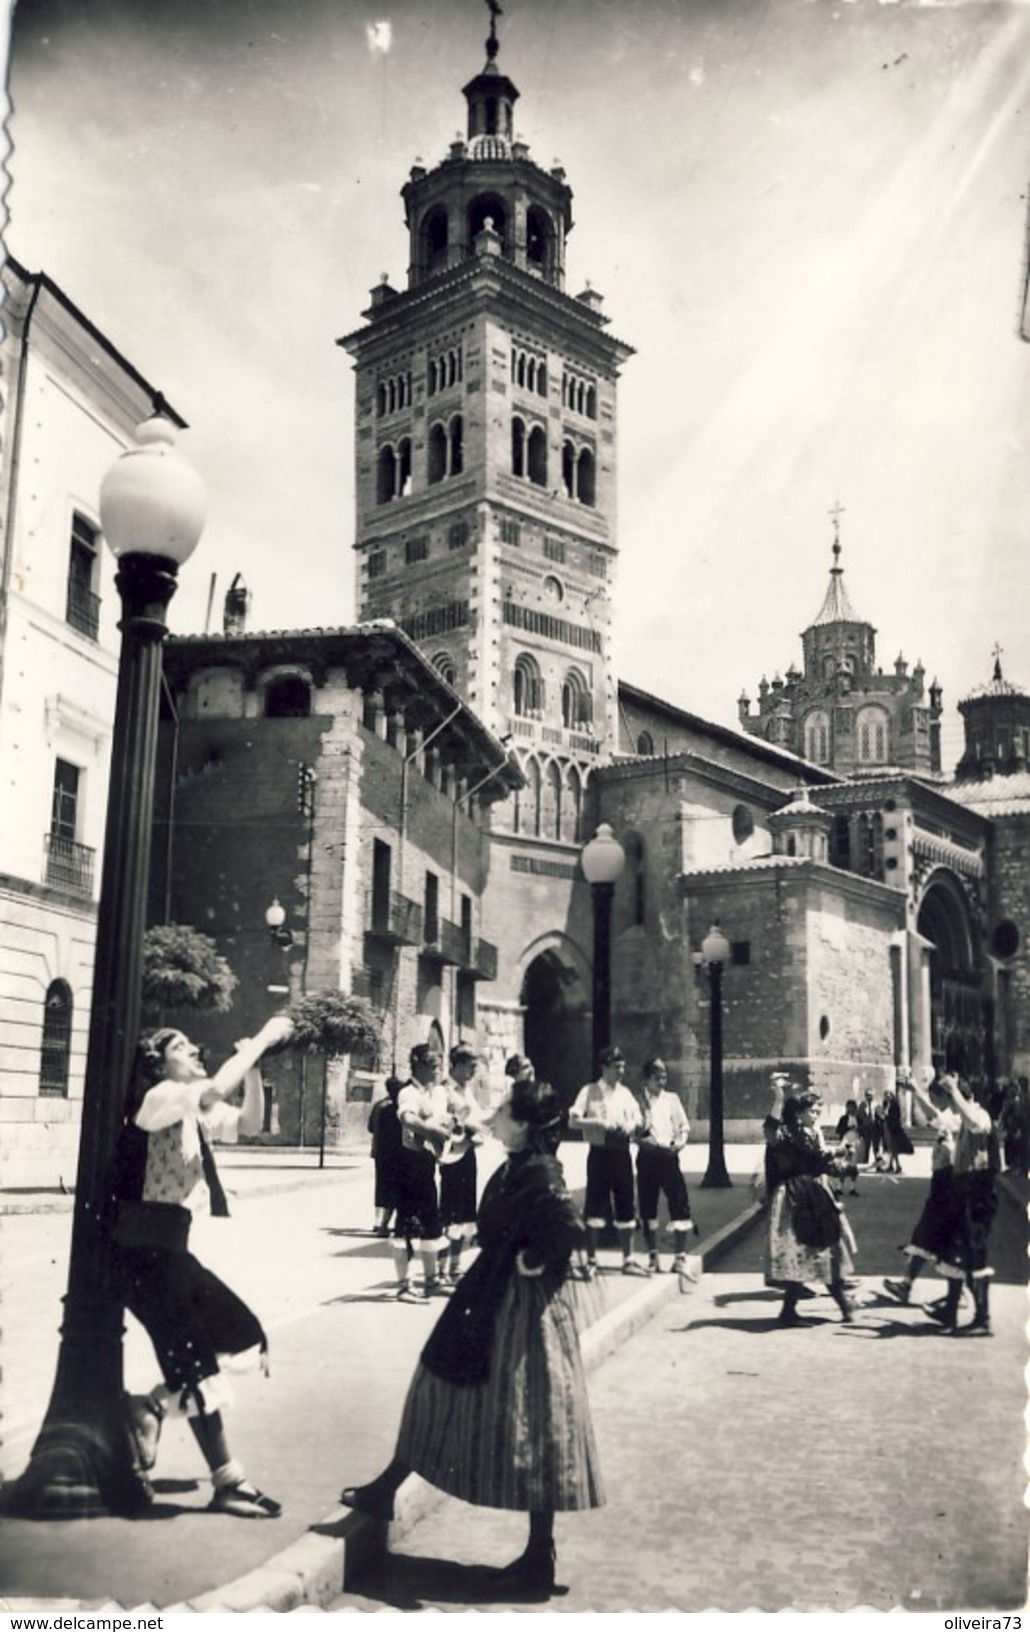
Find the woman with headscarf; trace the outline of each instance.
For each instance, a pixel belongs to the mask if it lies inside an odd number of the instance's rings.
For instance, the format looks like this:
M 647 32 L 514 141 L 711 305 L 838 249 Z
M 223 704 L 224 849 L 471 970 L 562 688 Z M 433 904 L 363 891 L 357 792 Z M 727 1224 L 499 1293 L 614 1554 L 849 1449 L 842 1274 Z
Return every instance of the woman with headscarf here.
M 275 1518 L 281 1504 L 259 1491 L 230 1452 L 222 1412 L 232 1397 L 220 1368 L 221 1356 L 264 1355 L 268 1345 L 261 1324 L 245 1303 L 189 1252 L 190 1223 L 197 1213 L 227 1216 L 228 1209 L 208 1141 L 260 1129 L 262 1090 L 257 1064 L 265 1051 L 286 1041 L 292 1029 L 289 1019 L 277 1015 L 253 1038 L 240 1043 L 231 1059 L 209 1077 L 199 1049 L 180 1029 L 163 1028 L 142 1039 L 109 1178 L 109 1224 L 115 1272 L 123 1301 L 150 1336 L 164 1380 L 147 1395 L 126 1398 L 130 1429 L 142 1477 L 154 1466 L 163 1418 L 185 1414 L 212 1476 L 211 1510 L 243 1517 Z M 245 1094 L 240 1111 L 225 1102 L 242 1085 Z
M 850 1229 L 829 1182 L 830 1175 L 841 1176 L 842 1164 L 824 1147 L 819 1127 L 820 1097 L 812 1091 L 799 1092 L 784 1100 L 782 1083 L 776 1082 L 773 1105 L 765 1121 L 768 1210 L 768 1242 L 767 1283 L 785 1292 L 777 1324 L 798 1327 L 809 1323 L 797 1312 L 797 1304 L 806 1294 L 807 1282 L 823 1282 L 839 1307 L 844 1321 L 850 1323 L 854 1315 L 844 1282 L 852 1269 Z
M 505 1147 L 508 1157 L 484 1190 L 478 1217 L 479 1255 L 460 1282 L 425 1345 L 407 1395 L 393 1459 L 376 1480 L 342 1491 L 342 1503 L 384 1521 L 393 1518 L 395 1493 L 413 1471 L 448 1494 L 474 1505 L 528 1512 L 530 1533 L 526 1551 L 495 1580 L 498 1592 L 547 1597 L 555 1584 L 554 1513 L 600 1506 L 603 1496 L 580 1354 L 578 1325 L 568 1275 L 571 1256 L 584 1239 L 584 1226 L 566 1188 L 555 1152 L 561 1129 L 561 1103 L 551 1086 L 526 1077 L 516 1080 L 490 1120 L 491 1130 Z

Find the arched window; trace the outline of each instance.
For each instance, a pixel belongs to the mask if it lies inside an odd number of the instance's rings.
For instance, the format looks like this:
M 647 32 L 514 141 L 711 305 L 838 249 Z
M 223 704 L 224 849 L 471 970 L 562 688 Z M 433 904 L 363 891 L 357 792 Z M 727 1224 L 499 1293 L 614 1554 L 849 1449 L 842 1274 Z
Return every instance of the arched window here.
M 545 487 L 547 483 L 547 435 L 542 426 L 534 426 L 529 435 L 527 451 L 528 477 L 534 484 Z
M 856 723 L 859 762 L 869 764 L 883 764 L 887 762 L 888 725 L 886 712 L 877 707 L 866 707 L 858 712 Z
M 596 420 L 597 416 L 597 395 L 596 388 L 591 384 L 587 390 L 585 410 L 587 417 Z
M 395 497 L 397 490 L 397 462 L 395 452 L 391 445 L 385 445 L 380 451 L 378 456 L 376 497 L 379 504 L 387 503 Z
M 448 443 L 447 434 L 442 423 L 436 422 L 430 427 L 428 439 L 428 481 L 431 486 L 442 481 L 447 473 L 447 451 Z
M 561 818 L 562 790 L 560 773 L 557 765 L 552 760 L 547 767 L 541 791 L 540 833 L 543 837 L 561 838 Z
M 456 665 L 449 653 L 442 652 L 437 654 L 431 659 L 432 665 L 446 682 L 453 687 L 456 685 L 457 677 Z
M 463 469 L 463 420 L 460 414 L 453 417 L 449 426 L 449 466 L 448 475 L 459 475 Z
M 575 497 L 575 485 L 576 475 L 575 452 L 573 445 L 569 442 L 564 442 L 562 446 L 562 484 L 564 495 L 571 499 Z
M 594 454 L 590 449 L 585 448 L 580 451 L 577 464 L 577 496 L 580 502 L 593 508 L 596 503 L 596 468 Z
M 539 714 L 544 707 L 544 685 L 539 666 L 534 658 L 526 653 L 522 653 L 516 658 L 513 674 L 513 705 L 515 714 L 523 717 Z
M 650 732 L 644 731 L 638 735 L 636 743 L 636 751 L 638 755 L 649 756 L 654 754 L 654 742 Z
M 566 676 L 562 686 L 561 702 L 563 727 L 574 730 L 590 724 L 592 717 L 592 701 L 589 689 L 583 675 L 576 670 L 570 670 Z
M 527 212 L 526 226 L 527 236 L 526 250 L 527 262 L 529 269 L 545 273 L 550 269 L 552 233 L 550 221 L 545 211 L 537 207 L 531 207 Z
M 503 200 L 498 195 L 482 195 L 473 201 L 468 213 L 468 243 L 471 252 L 477 237 L 489 221 L 493 230 L 501 240 L 503 254 L 508 254 L 507 227 L 507 215 Z
M 377 387 L 376 392 L 376 414 L 380 417 L 387 412 L 388 393 L 385 382 L 380 382 Z
M 540 836 L 541 828 L 541 770 L 535 759 L 530 758 L 524 767 L 527 784 L 522 796 L 522 807 L 523 817 L 521 831 L 534 836 Z
M 804 724 L 804 749 L 805 757 L 817 764 L 830 764 L 830 726 L 829 715 L 824 711 L 818 710 L 810 713 L 806 718 Z
M 562 806 L 561 837 L 569 842 L 579 842 L 582 837 L 582 780 L 575 766 L 569 766 L 567 774 L 566 791 Z
M 397 483 L 397 496 L 407 496 L 411 493 L 412 477 L 412 453 L 411 442 L 409 438 L 404 438 L 399 445 L 397 459 L 396 479 Z
M 425 221 L 423 228 L 423 237 L 426 274 L 430 274 L 446 266 L 448 245 L 448 227 L 446 211 L 441 207 L 431 211 Z
M 307 681 L 299 675 L 286 674 L 278 677 L 270 683 L 265 693 L 264 704 L 264 714 L 266 718 L 307 718 L 311 711 L 311 690 Z
M 526 435 L 524 422 L 517 417 L 512 420 L 512 474 L 517 477 L 524 477 L 526 473 Z
M 39 1096 L 67 1098 L 71 1045 L 73 1002 L 71 989 L 66 981 L 59 979 L 51 983 L 45 997 L 39 1085 Z

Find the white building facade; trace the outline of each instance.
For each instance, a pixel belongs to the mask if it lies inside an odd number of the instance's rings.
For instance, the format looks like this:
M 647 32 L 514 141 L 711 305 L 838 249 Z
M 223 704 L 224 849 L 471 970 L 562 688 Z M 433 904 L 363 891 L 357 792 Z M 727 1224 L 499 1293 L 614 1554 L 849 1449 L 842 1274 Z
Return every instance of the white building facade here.
M 133 443 L 133 429 L 154 410 L 155 390 L 44 273 L 29 273 L 10 257 L 4 269 L 0 490 L 0 1186 L 72 1186 L 75 1174 L 116 684 L 119 610 L 113 559 L 103 546 L 97 509 L 101 477 L 119 453 Z

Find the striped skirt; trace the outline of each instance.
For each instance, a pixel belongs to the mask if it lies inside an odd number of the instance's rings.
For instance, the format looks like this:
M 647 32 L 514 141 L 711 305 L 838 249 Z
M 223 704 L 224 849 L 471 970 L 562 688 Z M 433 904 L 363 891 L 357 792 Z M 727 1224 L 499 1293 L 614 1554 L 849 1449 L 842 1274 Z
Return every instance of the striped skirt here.
M 397 1458 L 445 1493 L 474 1505 L 520 1511 L 566 1511 L 601 1506 L 604 1499 L 586 1391 L 571 1289 L 515 1274 L 504 1293 L 494 1328 L 489 1377 L 477 1387 L 445 1383 L 419 1364 L 409 1389 L 398 1436 Z

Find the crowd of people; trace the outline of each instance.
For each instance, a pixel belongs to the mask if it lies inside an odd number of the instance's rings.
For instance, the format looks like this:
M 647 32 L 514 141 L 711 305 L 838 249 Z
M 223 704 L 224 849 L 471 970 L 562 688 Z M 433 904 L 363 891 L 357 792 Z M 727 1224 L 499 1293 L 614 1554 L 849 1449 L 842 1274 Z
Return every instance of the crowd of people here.
M 499 1574 L 498 1590 L 547 1596 L 555 1580 L 554 1515 L 601 1504 L 603 1495 L 579 1350 L 585 1284 L 597 1277 L 602 1234 L 614 1226 L 623 1274 L 645 1276 L 661 1269 L 659 1215 L 663 1199 L 674 1250 L 668 1267 L 683 1274 L 693 1217 L 681 1160 L 690 1125 L 660 1057 L 644 1062 L 639 1094 L 626 1086 L 624 1055 L 614 1044 L 600 1051 L 598 1078 L 582 1088 L 567 1111 L 523 1055 L 511 1057 L 500 1103 L 487 1108 L 473 1090 L 481 1060 L 467 1042 L 451 1048 L 444 1077 L 441 1056 L 428 1042 L 411 1049 L 408 1078 L 390 1077 L 371 1108 L 375 1234 L 390 1240 L 398 1302 L 446 1301 L 423 1349 L 405 1401 L 393 1457 L 376 1480 L 343 1489 L 342 1502 L 384 1521 L 391 1518 L 399 1485 L 413 1472 L 466 1502 L 528 1513 L 527 1551 Z M 256 1486 L 230 1451 L 223 1414 L 230 1397 L 221 1362 L 264 1357 L 267 1339 L 255 1313 L 189 1252 L 190 1223 L 198 1212 L 228 1212 L 209 1145 L 260 1128 L 262 1055 L 288 1042 L 291 1022 L 278 1015 L 211 1075 L 200 1051 L 181 1031 L 168 1027 L 142 1039 L 111 1171 L 106 1219 L 113 1272 L 125 1304 L 151 1337 L 162 1378 L 147 1395 L 126 1396 L 126 1414 L 138 1477 L 145 1486 L 168 1415 L 186 1416 L 210 1473 L 214 1511 L 255 1518 L 278 1517 L 280 1504 Z M 783 1294 L 777 1325 L 809 1325 L 799 1305 L 817 1283 L 828 1291 L 848 1324 L 855 1319 L 854 1237 L 844 1206 L 862 1170 L 900 1171 L 900 1158 L 914 1148 L 904 1126 L 914 1104 L 935 1135 L 930 1192 L 906 1248 L 907 1272 L 884 1281 L 884 1296 L 908 1305 L 918 1275 L 930 1266 L 945 1280 L 945 1295 L 926 1312 L 943 1331 L 989 1335 L 989 1238 L 999 1165 L 1025 1165 L 1026 1085 L 1004 1095 L 993 1116 L 951 1073 L 937 1077 L 926 1092 L 907 1074 L 877 1105 L 871 1092 L 849 1101 L 828 1144 L 820 1096 L 777 1071 L 765 1122 L 766 1283 Z M 571 1133 L 586 1142 L 586 1189 L 582 1215 L 569 1194 L 556 1150 Z M 501 1143 L 505 1157 L 480 1193 L 477 1152 L 488 1134 Z M 958 1325 L 963 1287 L 973 1296 L 973 1320 Z M 638 1220 L 647 1261 L 634 1253 Z

